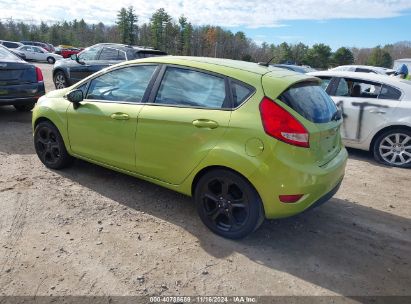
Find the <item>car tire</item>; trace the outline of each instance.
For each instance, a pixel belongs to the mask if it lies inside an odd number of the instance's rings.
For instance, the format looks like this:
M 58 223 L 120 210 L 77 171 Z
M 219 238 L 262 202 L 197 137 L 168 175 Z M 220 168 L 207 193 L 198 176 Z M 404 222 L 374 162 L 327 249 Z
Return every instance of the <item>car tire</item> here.
M 54 64 L 56 60 L 54 60 L 56 59 L 52 57 L 48 57 L 47 60 L 48 63 L 53 64 Z
M 194 198 L 199 216 L 205 225 L 213 232 L 223 237 L 233 239 L 239 239 L 243 238 L 252 232 L 258 229 L 265 219 L 263 205 L 261 200 L 257 192 L 251 184 L 242 176 L 232 171 L 223 169 L 216 169 L 206 173 L 200 178 L 195 187 Z
M 407 168 L 411 168 L 411 132 L 409 129 L 401 128 L 388 130 L 382 133 L 376 138 L 373 147 L 373 154 L 375 159 L 379 162 L 385 165 L 396 167 Z
M 68 86 L 67 79 L 63 71 L 57 71 L 54 76 L 54 82 L 56 89 L 62 89 L 67 87 Z
M 36 103 L 29 103 L 31 104 L 19 105 L 14 105 L 14 107 L 17 111 L 22 112 L 28 112 L 32 110 L 34 108 L 35 104 Z
M 34 143 L 36 152 L 39 158 L 46 167 L 53 169 L 62 169 L 70 165 L 73 161 L 73 157 L 69 155 L 67 151 L 63 140 L 58 129 L 50 122 L 46 121 L 44 122 L 40 122 L 36 127 L 34 133 Z

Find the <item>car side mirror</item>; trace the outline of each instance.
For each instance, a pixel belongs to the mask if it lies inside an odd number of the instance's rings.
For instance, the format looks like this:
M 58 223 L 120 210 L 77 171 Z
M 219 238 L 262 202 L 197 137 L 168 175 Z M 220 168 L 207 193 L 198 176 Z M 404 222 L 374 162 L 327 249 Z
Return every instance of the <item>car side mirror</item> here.
M 73 60 L 74 60 L 78 63 L 83 65 L 86 64 L 82 61 L 80 59 L 77 54 L 72 54 L 71 56 L 70 54 L 70 59 Z
M 67 101 L 68 100 L 74 104 L 77 105 L 82 101 L 83 101 L 84 97 L 83 95 L 83 91 L 79 89 L 76 89 L 66 94 Z

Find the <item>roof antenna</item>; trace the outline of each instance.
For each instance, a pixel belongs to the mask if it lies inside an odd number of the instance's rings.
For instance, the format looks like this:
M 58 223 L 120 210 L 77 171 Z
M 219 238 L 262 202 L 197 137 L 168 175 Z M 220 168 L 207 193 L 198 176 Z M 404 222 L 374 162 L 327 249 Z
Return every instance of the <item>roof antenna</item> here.
M 275 57 L 273 57 L 267 62 L 258 62 L 258 66 L 259 65 L 263 66 L 268 67 L 270 63 Z

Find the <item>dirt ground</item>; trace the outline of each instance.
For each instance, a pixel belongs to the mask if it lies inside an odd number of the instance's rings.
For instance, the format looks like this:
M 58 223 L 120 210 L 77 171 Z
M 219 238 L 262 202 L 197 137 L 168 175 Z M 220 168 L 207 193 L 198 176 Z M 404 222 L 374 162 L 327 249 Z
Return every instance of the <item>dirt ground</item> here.
M 411 295 L 411 170 L 379 166 L 367 153 L 351 150 L 345 179 L 340 190 L 332 200 L 311 212 L 286 220 L 266 221 L 258 231 L 241 241 L 230 241 L 210 233 L 200 221 L 191 199 L 146 182 L 78 160 L 71 168 L 61 171 L 53 171 L 45 168 L 36 157 L 32 142 L 31 113 L 18 113 L 11 107 L 2 107 L 0 114 L 0 295 L 231 295 L 340 295 L 353 296 L 376 295 Z M 51 65 L 38 64 L 43 70 L 48 90 L 54 89 L 51 80 Z

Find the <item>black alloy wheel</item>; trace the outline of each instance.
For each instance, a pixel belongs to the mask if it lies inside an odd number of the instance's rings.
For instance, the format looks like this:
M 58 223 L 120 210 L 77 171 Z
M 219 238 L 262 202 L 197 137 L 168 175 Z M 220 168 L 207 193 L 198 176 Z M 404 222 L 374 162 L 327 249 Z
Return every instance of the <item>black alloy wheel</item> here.
M 46 167 L 54 169 L 61 169 L 69 165 L 72 161 L 72 157 L 68 153 L 65 147 L 64 142 L 58 130 L 52 123 L 48 122 L 42 122 L 37 125 L 34 134 L 34 139 L 35 149 L 37 154 L 39 158 Z
M 195 192 L 195 199 L 200 217 L 206 226 L 215 233 L 227 238 L 238 239 L 244 237 L 258 228 L 264 220 L 264 213 L 261 200 L 257 192 L 247 180 L 238 174 L 228 170 L 218 169 L 206 173 L 198 182 Z

